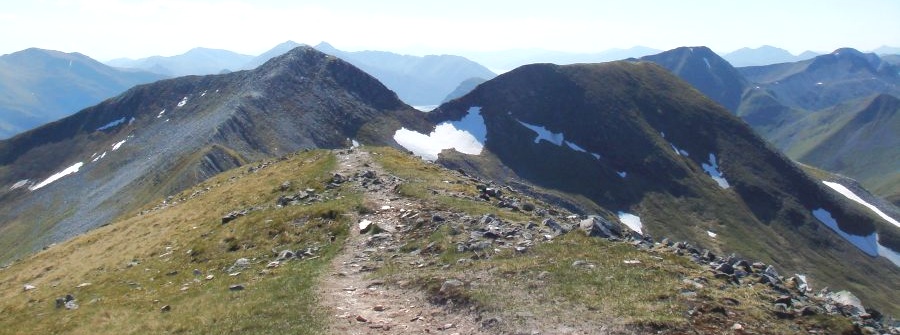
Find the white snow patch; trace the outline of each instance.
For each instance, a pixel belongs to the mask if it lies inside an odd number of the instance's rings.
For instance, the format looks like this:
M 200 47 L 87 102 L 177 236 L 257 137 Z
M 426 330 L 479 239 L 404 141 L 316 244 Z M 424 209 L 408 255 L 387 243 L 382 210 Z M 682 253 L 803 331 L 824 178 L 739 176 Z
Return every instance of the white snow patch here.
M 584 153 L 589 153 L 589 152 L 580 146 L 572 142 L 565 140 L 565 135 L 562 133 L 555 133 L 542 126 L 530 124 L 522 121 L 516 120 L 522 125 L 538 134 L 533 143 L 539 143 L 542 139 L 558 146 L 562 146 L 564 145 L 573 150 Z M 601 156 L 595 153 L 590 153 L 594 157 L 599 160 Z
M 95 130 L 100 131 L 112 128 L 117 126 L 125 122 L 126 117 L 122 117 L 122 118 L 112 121 L 103 126 L 100 127 Z
M 877 245 L 878 249 L 878 254 L 886 258 L 896 265 L 896 266 L 900 266 L 900 253 L 882 245 L 881 246 L 880 241 Z
M 893 224 L 898 227 L 900 227 L 900 222 L 890 217 L 875 206 L 867 202 L 847 188 L 843 185 L 838 183 L 833 182 L 823 181 L 824 184 L 851 200 L 861 204 L 871 210 L 885 220 Z
M 167 109 L 164 109 L 158 114 L 157 118 L 160 118 L 165 114 L 166 110 Z
M 570 148 L 573 150 L 581 152 L 587 153 L 587 151 L 579 146 L 571 142 L 567 141 L 563 142 Z
M 619 177 L 623 178 L 623 179 L 627 177 L 627 172 L 623 171 L 618 171 L 616 172 Z
M 104 158 L 107 153 L 105 150 L 102 154 L 92 159 L 92 162 L 96 162 L 103 158 Z
M 718 166 L 715 154 L 711 153 L 709 155 L 709 163 L 702 163 L 702 167 L 706 173 L 708 173 L 713 180 L 716 181 L 719 186 L 724 189 L 728 189 L 730 186 L 728 182 L 724 177 Z
M 202 97 L 206 95 L 207 94 L 207 90 L 204 90 L 201 94 L 200 96 Z
M 590 153 L 595 159 L 599 160 L 603 157 L 599 154 L 595 153 Z
M 711 231 L 707 231 L 708 236 L 712 238 L 716 238 L 717 237 L 717 233 L 715 233 Z
M 705 57 L 703 57 L 703 61 L 704 61 L 708 69 L 711 69 L 711 66 L 709 60 Z
M 29 181 L 28 179 L 24 179 L 17 182 L 10 187 L 10 190 L 14 190 L 26 186 Z
M 131 119 L 129 121 L 129 125 L 133 124 L 136 120 L 136 118 L 135 117 L 131 117 Z
M 521 121 L 517 121 L 521 124 L 527 128 L 537 133 L 537 137 L 534 139 L 534 143 L 538 143 L 542 140 L 549 142 L 558 146 L 563 146 L 564 136 L 562 133 L 554 133 L 541 126 L 529 124 Z
M 112 145 L 112 151 L 115 151 L 119 149 L 127 140 L 123 140 L 121 141 L 116 143 Z
M 360 146 L 359 142 L 354 139 L 352 141 L 351 139 L 352 148 L 358 148 Z
M 839 235 L 865 253 L 871 256 L 878 256 L 878 251 L 877 234 L 873 232 L 873 233 L 867 236 L 853 235 L 846 233 L 840 229 L 836 221 L 828 211 L 822 208 L 819 208 L 812 211 L 812 214 L 821 222 L 834 231 Z
M 814 85 L 819 86 L 823 85 L 823 82 L 818 82 Z
M 177 105 L 177 107 L 182 107 L 187 103 L 188 99 L 188 98 L 186 95 Z
M 29 188 L 29 190 L 34 191 L 50 184 L 58 180 L 67 175 L 72 174 L 78 172 L 80 168 L 84 165 L 83 162 L 78 162 L 67 168 L 49 177 L 43 181 Z
M 642 235 L 642 224 L 639 217 L 635 215 L 628 213 L 619 211 L 617 214 L 620 221 L 627 226 L 632 230 Z
M 687 151 L 680 149 L 674 145 L 675 144 L 670 143 L 671 146 L 677 155 L 685 156 L 685 157 L 689 156 L 689 153 Z
M 395 133 L 393 137 L 397 143 L 424 159 L 432 161 L 437 159 L 438 154 L 445 149 L 453 149 L 464 154 L 479 155 L 483 148 L 486 137 L 487 130 L 480 112 L 481 107 L 472 107 L 461 121 L 445 122 L 438 125 L 433 132 L 427 135 L 402 128 Z

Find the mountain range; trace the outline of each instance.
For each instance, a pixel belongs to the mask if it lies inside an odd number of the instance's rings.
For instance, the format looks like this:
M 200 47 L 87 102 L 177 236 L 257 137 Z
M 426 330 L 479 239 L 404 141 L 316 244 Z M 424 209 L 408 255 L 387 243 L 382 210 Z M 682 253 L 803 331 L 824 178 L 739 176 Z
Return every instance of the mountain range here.
M 752 66 L 757 66 L 801 61 L 809 59 L 817 56 L 821 54 L 811 51 L 806 51 L 798 55 L 794 55 L 786 50 L 771 46 L 766 45 L 756 48 L 742 48 L 723 55 L 721 56 L 732 65 L 737 67 Z
M 64 53 L 55 51 L 32 48 L 0 56 L 0 122 L 0 140 L 24 131 L 66 116 L 118 94 L 135 85 L 155 81 L 165 77 L 160 75 L 142 71 L 128 71 L 112 68 L 79 53 Z
M 748 117 L 775 112 L 763 135 L 804 150 L 784 151 L 826 166 L 849 165 L 819 152 L 858 152 L 865 167 L 896 165 L 879 158 L 879 146 L 895 133 L 897 97 L 879 90 L 890 86 L 892 67 L 869 55 L 842 49 L 801 64 L 737 69 L 704 47 L 681 48 L 653 56 L 598 64 L 529 64 L 484 81 L 462 77 L 437 99 L 447 101 L 429 113 L 418 112 L 378 79 L 346 59 L 359 56 L 414 68 L 421 62 L 463 61 L 443 56 L 411 58 L 368 52 L 332 56 L 319 47 L 299 46 L 250 70 L 170 79 L 142 85 L 65 118 L 0 142 L 0 262 L 13 262 L 1 273 L 0 291 L 8 298 L 0 323 L 39 332 L 60 332 L 80 327 L 95 314 L 108 332 L 195 331 L 224 322 L 234 331 L 269 332 L 294 321 L 251 326 L 233 313 L 264 308 L 273 321 L 284 317 L 264 306 L 283 299 L 300 301 L 303 323 L 317 324 L 310 305 L 336 303 L 328 311 L 348 311 L 341 297 L 382 289 L 417 289 L 430 297 L 419 303 L 449 307 L 404 318 L 413 322 L 459 308 L 479 315 L 477 323 L 458 319 L 428 328 L 474 332 L 535 322 L 513 308 L 549 300 L 614 321 L 620 332 L 646 331 L 720 333 L 744 324 L 764 332 L 805 331 L 863 322 L 900 312 L 890 292 L 900 291 L 900 226 L 893 211 L 846 178 L 795 163 L 763 138 Z M 806 278 L 817 287 L 852 290 L 870 309 L 848 302 L 807 309 L 815 301 L 834 301 L 834 295 L 811 296 Z M 808 94 L 828 70 L 845 72 L 847 79 L 878 82 L 861 86 L 837 82 L 827 85 L 838 97 Z M 340 323 L 393 328 L 391 323 L 375 323 L 369 314 L 399 307 L 374 304 L 340 318 Z M 70 312 L 72 323 L 49 320 L 46 327 L 22 324 L 20 315 L 51 310 L 56 293 L 56 312 Z M 548 333 L 606 324 L 605 320 L 566 320 L 563 324 L 533 326 Z M 207 306 L 228 317 L 187 319 L 186 306 Z M 324 295 L 337 301 L 306 298 L 321 272 Z M 392 279 L 375 283 L 363 281 L 367 272 Z M 624 319 L 608 309 L 645 313 Z M 87 300 L 60 292 L 73 287 Z M 791 130 L 808 129 L 800 138 L 790 138 Z M 126 308 L 152 302 L 152 307 L 139 311 Z M 584 240 L 584 236 L 607 236 L 609 241 Z M 595 303 L 611 296 L 613 307 Z M 480 316 L 496 310 L 495 322 Z M 454 73 L 454 66 L 429 67 Z M 640 293 L 640 301 L 621 300 Z
M 896 185 L 896 147 L 891 147 L 894 135 L 871 140 L 851 141 L 842 146 L 825 140 L 832 134 L 860 134 L 873 129 L 885 134 L 897 134 L 900 130 L 896 122 L 889 122 L 898 111 L 889 101 L 900 95 L 900 72 L 896 66 L 882 60 L 879 56 L 845 48 L 798 62 L 736 68 L 707 48 L 679 48 L 641 59 L 660 64 L 691 84 L 700 91 L 738 115 L 764 137 L 792 158 L 817 167 L 857 179 L 867 188 L 896 205 L 900 190 Z M 880 117 L 861 117 L 849 122 L 859 112 L 865 110 Z

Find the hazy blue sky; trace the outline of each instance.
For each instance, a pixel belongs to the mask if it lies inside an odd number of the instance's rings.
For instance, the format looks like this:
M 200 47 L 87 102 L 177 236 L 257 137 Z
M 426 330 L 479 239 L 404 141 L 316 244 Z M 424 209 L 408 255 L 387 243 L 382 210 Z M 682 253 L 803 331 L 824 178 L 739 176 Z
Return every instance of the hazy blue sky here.
M 0 55 L 31 47 L 80 52 L 101 60 L 122 57 L 138 58 L 153 55 L 175 55 L 197 46 L 226 49 L 256 55 L 286 40 L 310 44 L 326 41 L 343 50 L 375 49 L 415 54 L 436 53 L 458 53 L 523 48 L 586 52 L 641 45 L 662 49 L 688 45 L 705 45 L 722 54 L 744 46 L 757 47 L 766 44 L 784 48 L 796 54 L 805 50 L 829 51 L 846 46 L 868 51 L 883 45 L 900 46 L 900 0 L 736 0 L 510 1 L 479 0 L 425 1 L 399 0 L 395 1 L 159 0 L 45 0 L 11 1 L 3 0 L 0 6 Z

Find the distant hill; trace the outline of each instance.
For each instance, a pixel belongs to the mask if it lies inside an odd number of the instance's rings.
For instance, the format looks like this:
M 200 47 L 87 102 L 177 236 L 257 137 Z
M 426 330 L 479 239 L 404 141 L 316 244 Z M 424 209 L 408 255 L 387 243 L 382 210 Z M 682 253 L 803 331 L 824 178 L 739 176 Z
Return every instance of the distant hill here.
M 369 51 L 347 52 L 339 50 L 327 43 L 323 42 L 315 46 L 316 50 L 342 58 L 378 79 L 388 87 L 397 93 L 401 100 L 411 105 L 437 105 L 462 82 L 473 77 L 490 79 L 496 75 L 485 67 L 468 59 L 458 56 L 446 55 L 410 56 L 381 51 Z
M 233 71 L 243 69 L 245 64 L 253 59 L 253 56 L 245 55 L 226 50 L 197 47 L 183 54 L 172 56 L 154 56 L 135 60 L 122 58 L 108 61 L 107 65 L 118 67 L 139 69 L 169 76 L 202 75 L 220 73 L 224 70 Z
M 615 48 L 603 51 L 590 53 L 565 52 L 539 49 L 520 49 L 486 52 L 472 52 L 465 55 L 495 71 L 505 72 L 523 65 L 538 63 L 550 63 L 562 65 L 581 63 L 594 63 L 620 60 L 630 58 L 636 58 L 661 52 L 657 49 L 643 46 L 636 46 L 626 49 Z
M 707 47 L 681 47 L 653 55 L 642 57 L 640 59 L 658 64 L 689 83 L 703 93 L 729 110 L 736 112 L 741 101 L 741 97 L 748 84 L 741 74 L 725 60 Z
M 143 71 L 127 71 L 110 67 L 79 53 L 65 53 L 57 51 L 32 48 L 9 54 L 0 56 L 0 122 L 0 139 L 8 138 L 16 134 L 71 114 L 122 92 L 135 85 L 154 81 L 164 78 L 164 76 Z
M 290 40 L 280 44 L 265 52 L 253 58 L 246 63 L 241 65 L 240 69 L 253 69 L 263 64 L 271 59 L 286 53 L 293 49 L 305 45 Z
M 895 55 L 900 54 L 900 47 L 882 46 L 878 48 L 871 51 L 874 53 L 880 55 Z
M 868 189 L 883 196 L 888 200 L 900 206 L 900 135 L 900 98 L 887 94 L 879 94 L 874 96 L 847 102 L 825 110 L 809 113 L 800 119 L 781 127 L 769 137 L 771 142 L 783 150 L 789 156 L 801 162 L 844 175 L 852 176 Z
M 721 56 L 731 64 L 736 67 L 765 65 L 781 63 L 794 62 L 808 59 L 817 56 L 818 54 L 808 51 L 796 56 L 786 50 L 771 46 L 765 45 L 758 48 L 742 48 Z
M 481 78 L 470 78 L 460 83 L 458 87 L 444 98 L 442 102 L 446 102 L 463 96 L 468 93 L 474 89 L 479 85 L 487 81 L 487 79 Z
M 875 54 L 866 54 L 850 48 L 841 48 L 829 54 L 818 56 L 812 59 L 798 62 L 738 68 L 748 81 L 753 82 L 762 89 L 770 91 L 784 106 L 812 111 L 832 107 L 842 102 L 865 97 L 879 93 L 900 94 L 900 68 L 883 61 Z

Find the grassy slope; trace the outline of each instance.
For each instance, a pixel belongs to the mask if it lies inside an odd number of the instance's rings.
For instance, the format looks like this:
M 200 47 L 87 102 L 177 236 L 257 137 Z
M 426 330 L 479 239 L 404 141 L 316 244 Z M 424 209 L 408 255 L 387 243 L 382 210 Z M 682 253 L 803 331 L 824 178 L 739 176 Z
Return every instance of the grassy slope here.
M 294 156 L 274 166 L 250 174 L 244 169 L 236 169 L 218 176 L 175 197 L 177 204 L 123 220 L 43 251 L 0 272 L 0 326 L 5 332 L 26 334 L 63 332 L 78 334 L 108 333 L 125 334 L 152 333 L 313 333 L 322 328 L 322 311 L 315 309 L 313 285 L 319 272 L 337 250 L 346 233 L 346 224 L 339 213 L 356 209 L 362 201 L 359 195 L 348 195 L 309 205 L 274 208 L 275 200 L 281 193 L 276 190 L 283 181 L 291 181 L 294 189 L 321 188 L 335 164 L 334 157 L 326 152 L 316 151 Z M 273 257 L 272 250 L 295 249 L 321 246 L 320 258 L 286 263 L 281 267 L 265 271 L 264 267 Z M 54 308 L 54 299 L 70 293 L 77 298 L 81 308 L 71 311 Z M 241 257 L 252 259 L 254 266 L 231 278 L 223 271 Z M 266 206 L 223 226 L 219 220 L 223 215 L 233 210 Z M 247 290 L 234 292 L 227 289 L 231 284 L 244 284 Z M 38 286 L 35 291 L 23 292 L 22 287 L 26 283 Z M 159 310 L 164 305 L 170 305 L 172 310 L 166 314 Z M 201 271 L 199 277 L 192 273 L 195 268 Z M 196 191 L 202 192 L 183 203 Z M 92 285 L 77 288 L 86 281 Z M 127 266 L 132 260 L 140 264 Z
M 577 329 L 601 329 L 628 332 L 664 329 L 664 333 L 696 330 L 702 333 L 723 333 L 736 321 L 761 333 L 781 334 L 798 332 L 795 323 L 772 318 L 769 303 L 776 294 L 762 285 L 753 284 L 735 288 L 683 257 L 678 257 L 656 248 L 647 253 L 629 245 L 591 238 L 579 233 L 571 233 L 538 246 L 522 255 L 509 250 L 495 251 L 492 257 L 477 256 L 469 252 L 456 252 L 455 245 L 468 239 L 468 234 L 454 234 L 457 228 L 444 226 L 427 227 L 406 242 L 405 250 L 417 250 L 434 243 L 439 251 L 436 266 L 409 271 L 400 264 L 389 264 L 378 274 L 396 283 L 413 282 L 435 294 L 437 299 L 450 298 L 490 315 L 499 315 L 509 330 L 533 325 L 534 319 Z M 464 212 L 477 217 L 490 214 L 507 221 L 508 225 L 524 227 L 529 222 L 540 222 L 542 218 L 531 213 L 510 211 L 472 200 L 461 200 L 449 207 L 446 198 L 422 191 L 459 188 L 460 182 L 443 183 L 456 178 L 449 172 L 392 150 L 379 151 L 378 161 L 389 171 L 407 180 L 405 195 L 425 201 L 438 209 L 452 209 L 465 208 Z M 437 292 L 446 278 L 455 278 L 472 283 L 449 298 Z M 846 329 L 848 323 L 837 318 L 823 317 L 803 321 L 826 328 L 836 333 Z M 696 297 L 680 294 L 693 288 L 683 280 L 688 278 L 705 278 L 710 284 L 697 291 Z M 685 311 L 692 309 L 706 312 L 721 308 L 726 316 L 707 315 L 689 318 Z M 572 268 L 574 261 L 584 261 L 595 265 L 589 269 Z M 626 264 L 624 260 L 640 260 L 638 265 Z M 459 262 L 460 259 L 477 259 L 471 262 Z
M 147 212 L 101 228 L 44 251 L 0 271 L 0 329 L 13 334 L 54 333 L 92 334 L 193 333 L 323 333 L 326 312 L 317 307 L 313 287 L 323 267 L 340 248 L 348 226 L 343 213 L 366 211 L 362 195 L 340 189 L 327 191 L 321 189 L 337 162 L 329 152 L 315 151 L 293 156 L 252 173 L 243 168 L 228 171 L 174 197 L 168 206 L 146 207 Z M 453 246 L 468 234 L 454 235 L 449 225 L 425 225 L 410 235 L 403 250 L 419 250 L 434 241 L 436 248 L 435 264 L 409 272 L 406 264 L 386 256 L 386 266 L 376 274 L 393 283 L 408 281 L 433 294 L 445 278 L 460 278 L 472 284 L 449 298 L 469 303 L 477 310 L 500 317 L 505 328 L 529 327 L 534 322 L 584 329 L 631 331 L 664 330 L 664 334 L 695 330 L 705 333 L 724 333 L 735 321 L 762 333 L 796 333 L 795 322 L 773 318 L 769 307 L 776 294 L 763 285 L 730 286 L 699 266 L 663 250 L 641 251 L 626 244 L 613 243 L 572 233 L 540 245 L 523 254 L 503 250 L 465 264 L 456 261 L 474 254 L 457 252 Z M 532 212 L 514 212 L 474 199 L 476 182 L 392 149 L 373 149 L 381 165 L 406 181 L 398 190 L 400 195 L 423 202 L 429 207 L 478 217 L 490 213 L 514 226 L 542 219 Z M 275 209 L 274 200 L 284 192 L 278 190 L 283 181 L 292 181 L 292 191 L 315 187 L 324 201 Z M 319 258 L 291 261 L 271 270 L 264 266 L 274 258 L 272 250 L 297 249 L 320 246 Z M 848 322 L 839 318 L 808 318 L 801 322 L 816 323 L 834 333 L 847 328 Z M 70 293 L 78 299 L 79 310 L 54 309 L 54 299 Z M 252 259 L 252 267 L 233 277 L 224 270 L 240 257 Z M 234 209 L 258 208 L 246 216 L 223 225 L 219 218 Z M 700 290 L 684 283 L 685 278 L 703 278 L 710 283 Z M 593 263 L 593 268 L 573 269 L 571 264 L 577 260 Z M 235 292 L 227 290 L 231 284 L 244 284 L 247 289 Z M 22 292 L 25 283 L 38 286 L 34 291 Z M 696 290 L 697 296 L 682 295 L 685 289 Z M 623 260 L 641 260 L 640 265 L 625 264 Z M 702 311 L 689 319 L 686 310 Z M 172 307 L 170 312 L 159 311 L 164 304 Z M 534 201 L 539 209 L 548 205 Z

